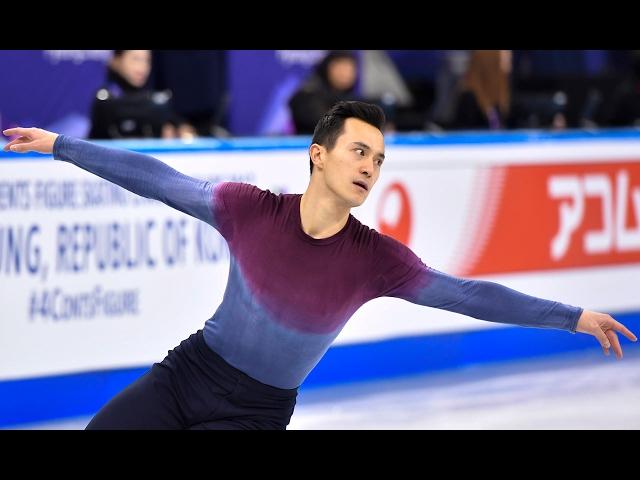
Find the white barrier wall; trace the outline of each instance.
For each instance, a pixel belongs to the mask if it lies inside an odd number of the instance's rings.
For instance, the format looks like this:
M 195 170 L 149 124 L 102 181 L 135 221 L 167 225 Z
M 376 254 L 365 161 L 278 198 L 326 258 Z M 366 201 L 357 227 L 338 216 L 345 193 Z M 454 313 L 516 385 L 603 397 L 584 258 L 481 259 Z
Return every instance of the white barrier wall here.
M 10 157 L 0 159 L 0 380 L 145 365 L 162 360 L 168 351 L 204 324 L 221 302 L 228 273 L 228 251 L 224 239 L 211 227 L 155 201 L 137 197 L 71 165 L 44 157 Z M 364 205 L 352 211 L 360 221 L 409 245 L 427 265 L 454 275 L 493 280 L 529 294 L 607 312 L 640 312 L 640 171 L 640 138 L 614 139 L 605 137 L 592 139 L 434 146 L 427 142 L 390 142 L 381 176 Z M 244 181 L 275 192 L 303 192 L 309 180 L 309 163 L 305 147 L 276 149 L 188 151 L 171 149 L 153 151 L 152 155 L 187 174 L 216 181 Z M 343 344 L 451 331 L 501 327 L 496 324 L 384 297 L 361 307 L 335 342 Z

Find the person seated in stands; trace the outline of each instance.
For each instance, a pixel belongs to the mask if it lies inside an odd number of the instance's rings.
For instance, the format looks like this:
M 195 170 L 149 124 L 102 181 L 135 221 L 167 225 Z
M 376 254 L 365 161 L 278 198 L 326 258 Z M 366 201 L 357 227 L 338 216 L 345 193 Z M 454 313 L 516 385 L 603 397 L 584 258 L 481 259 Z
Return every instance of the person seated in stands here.
M 297 134 L 313 134 L 315 126 L 321 117 L 335 104 L 340 101 L 359 100 L 358 96 L 355 92 L 358 69 L 355 53 L 349 51 L 334 50 L 329 52 L 325 58 L 318 64 L 311 75 L 295 93 L 290 99 L 289 104 L 295 129 Z
M 154 137 L 187 139 L 195 136 L 195 130 L 172 111 L 171 104 L 171 91 L 154 92 L 146 87 L 151 67 L 151 52 L 147 50 L 116 50 L 108 64 L 105 82 L 96 93 L 91 110 L 91 129 L 88 138 L 97 139 L 142 138 Z
M 511 94 L 509 82 L 512 64 L 512 52 L 508 50 L 475 50 L 471 56 L 468 68 L 461 82 L 458 100 L 453 121 L 447 127 L 453 129 L 501 129 L 506 128 L 510 112 Z

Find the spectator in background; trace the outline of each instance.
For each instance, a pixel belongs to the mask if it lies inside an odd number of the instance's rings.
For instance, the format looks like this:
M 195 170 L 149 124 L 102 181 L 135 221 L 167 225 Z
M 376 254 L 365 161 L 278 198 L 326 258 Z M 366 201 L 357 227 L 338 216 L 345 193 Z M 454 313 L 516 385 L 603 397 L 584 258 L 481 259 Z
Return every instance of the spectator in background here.
M 295 128 L 297 134 L 313 134 L 316 125 L 321 117 L 335 104 L 340 101 L 358 100 L 359 96 L 355 92 L 356 82 L 358 75 L 358 67 L 355 54 L 350 51 L 333 50 L 329 52 L 325 58 L 318 64 L 311 75 L 290 99 L 289 104 Z
M 413 96 L 406 82 L 389 56 L 384 50 L 362 50 L 361 55 L 361 93 L 365 101 L 377 104 L 383 109 L 386 118 L 385 133 L 396 131 L 397 109 L 412 107 L 414 102 Z
M 461 81 L 468 68 L 469 61 L 471 54 L 471 50 L 449 50 L 444 52 L 441 64 L 436 76 L 434 101 L 432 107 L 428 113 L 428 117 L 425 126 L 426 130 L 442 130 L 442 126 L 452 124 L 457 106 L 459 93 L 458 89 Z
M 227 88 L 227 63 L 226 50 L 154 50 L 150 82 L 155 89 L 162 90 L 166 89 L 172 91 L 172 104 L 174 111 L 192 125 L 199 136 L 225 137 L 230 135 L 225 126 L 226 120 L 228 99 Z
M 151 67 L 151 52 L 147 50 L 114 50 L 114 54 L 107 66 L 107 73 L 105 83 L 97 92 L 91 109 L 91 129 L 88 137 L 95 139 L 138 138 L 152 137 L 173 138 L 193 138 L 196 130 L 172 111 L 170 100 L 171 92 L 154 92 L 146 87 Z
M 509 117 L 511 99 L 510 84 L 510 77 L 512 65 L 512 52 L 508 50 L 476 50 L 471 55 L 468 68 L 460 84 L 460 92 L 453 121 L 447 127 L 454 129 L 470 129 L 483 128 L 498 129 L 505 128 Z

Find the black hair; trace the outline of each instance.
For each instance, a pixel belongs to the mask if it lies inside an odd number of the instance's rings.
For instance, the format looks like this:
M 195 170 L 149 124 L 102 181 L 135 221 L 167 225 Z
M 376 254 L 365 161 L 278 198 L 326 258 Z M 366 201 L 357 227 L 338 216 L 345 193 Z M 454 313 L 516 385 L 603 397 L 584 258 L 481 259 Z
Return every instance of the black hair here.
M 323 115 L 316 125 L 312 139 L 312 143 L 324 146 L 327 150 L 331 150 L 335 145 L 337 139 L 343 131 L 346 118 L 357 118 L 377 128 L 382 132 L 386 121 L 385 115 L 381 107 L 377 105 L 358 101 L 340 101 L 333 106 L 330 110 Z M 310 158 L 310 172 L 313 173 L 313 163 Z

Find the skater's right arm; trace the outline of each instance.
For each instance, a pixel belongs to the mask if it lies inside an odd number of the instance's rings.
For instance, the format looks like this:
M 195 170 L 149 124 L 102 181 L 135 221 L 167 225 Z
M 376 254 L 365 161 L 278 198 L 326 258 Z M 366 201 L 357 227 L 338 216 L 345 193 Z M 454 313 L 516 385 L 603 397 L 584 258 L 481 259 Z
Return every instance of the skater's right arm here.
M 214 184 L 185 175 L 170 167 L 164 163 L 150 156 L 125 150 L 109 148 L 37 128 L 11 128 L 3 132 L 6 136 L 21 135 L 2 147 L 6 151 L 25 153 L 31 151 L 53 155 L 55 159 L 66 161 L 137 194 L 147 198 L 155 199 L 218 228 L 212 208 L 212 201 Z

